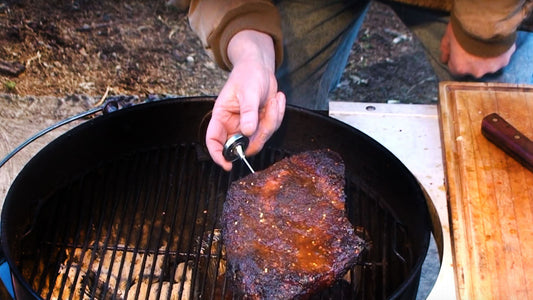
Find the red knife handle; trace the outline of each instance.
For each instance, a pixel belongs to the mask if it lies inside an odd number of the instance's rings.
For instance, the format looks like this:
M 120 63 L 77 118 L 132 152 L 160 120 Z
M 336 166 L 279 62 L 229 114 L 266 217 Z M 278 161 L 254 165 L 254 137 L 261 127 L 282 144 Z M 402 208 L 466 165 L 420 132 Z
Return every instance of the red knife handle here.
M 482 123 L 482 134 L 490 141 L 500 148 L 509 155 L 533 172 L 533 142 L 529 139 L 496 113 L 493 113 L 483 118 Z

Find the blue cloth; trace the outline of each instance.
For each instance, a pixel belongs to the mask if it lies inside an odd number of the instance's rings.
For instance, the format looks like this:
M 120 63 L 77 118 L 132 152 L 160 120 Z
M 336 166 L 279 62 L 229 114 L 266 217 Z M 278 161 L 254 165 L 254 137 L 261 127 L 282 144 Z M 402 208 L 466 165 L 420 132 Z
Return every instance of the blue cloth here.
M 332 0 L 328 1 L 318 0 L 281 0 L 275 2 L 281 15 L 284 44 L 284 57 L 283 62 L 276 72 L 278 87 L 287 97 L 287 103 L 312 110 L 323 111 L 329 110 L 328 94 L 337 84 L 345 68 L 352 47 L 369 5 L 369 0 Z
M 337 85 L 344 71 L 351 50 L 368 8 L 369 0 L 338 0 L 325 2 L 321 0 L 278 0 L 276 4 L 282 16 L 282 28 L 284 35 L 284 61 L 277 71 L 278 88 L 285 93 L 289 104 L 313 110 L 328 111 L 328 95 Z M 440 63 L 440 40 L 446 29 L 448 17 L 445 13 L 432 12 L 404 5 L 395 6 L 399 15 L 407 26 L 414 26 L 429 33 L 419 37 L 430 58 L 435 59 L 431 62 L 439 81 L 447 80 L 485 82 L 498 82 L 524 84 L 533 84 L 533 32 L 519 31 L 517 37 L 517 50 L 513 55 L 509 65 L 496 73 L 487 75 L 478 80 L 472 76 L 460 77 L 453 77 L 448 71 L 447 65 Z M 424 29 L 419 28 L 421 24 L 432 24 Z
M 510 62 L 507 66 L 497 73 L 484 76 L 480 81 L 489 82 L 497 82 L 523 84 L 533 84 L 533 32 L 519 31 L 517 36 L 516 45 L 517 49 L 511 58 Z

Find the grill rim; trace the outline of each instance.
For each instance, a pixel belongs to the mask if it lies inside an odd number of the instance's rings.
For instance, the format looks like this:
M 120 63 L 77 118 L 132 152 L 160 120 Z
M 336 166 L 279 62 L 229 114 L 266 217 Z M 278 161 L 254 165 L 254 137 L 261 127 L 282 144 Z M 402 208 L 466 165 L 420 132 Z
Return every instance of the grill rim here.
M 373 140 L 357 130 L 339 121 L 301 109 L 288 107 L 287 113 L 291 113 L 291 109 L 296 113 L 304 112 L 304 119 L 311 120 L 314 118 L 322 119 L 327 118 L 327 122 L 338 128 L 344 130 L 348 130 L 355 134 L 357 138 L 371 144 L 371 146 L 381 148 L 382 154 L 389 157 L 392 168 L 396 168 L 398 172 L 406 174 L 408 178 L 408 184 L 412 189 L 415 184 L 417 189 L 421 189 L 420 185 L 408 170 L 386 149 Z M 11 213 L 15 201 L 10 201 L 11 197 L 12 188 L 10 188 L 5 200 L 1 223 L 2 237 L 1 235 L 2 246 L 12 273 L 12 277 L 19 282 L 14 282 L 16 293 L 21 293 L 17 287 L 20 285 L 22 289 L 26 289 L 30 295 L 35 297 L 37 295 L 22 278 L 23 278 L 13 261 L 9 245 L 11 245 L 6 232 L 6 227 L 13 223 L 13 219 L 18 218 L 15 216 L 6 216 L 6 214 Z M 115 113 L 99 117 L 82 124 L 55 140 L 40 151 L 24 168 L 14 182 L 12 186 L 16 186 L 22 175 L 29 173 L 26 169 L 34 171 L 35 167 L 35 161 L 41 156 L 51 151 L 59 145 L 73 137 L 80 130 L 85 129 L 90 130 L 95 124 L 95 122 L 103 122 L 102 120 L 125 115 L 126 108 Z M 442 230 L 432 228 L 427 215 L 428 207 L 422 209 L 426 212 L 419 216 L 424 219 L 422 223 L 428 227 L 428 233 L 422 242 L 425 245 L 423 250 L 424 254 L 419 257 L 416 264 L 418 272 L 411 273 L 409 281 L 415 280 L 419 275 L 422 264 L 429 245 L 429 232 L 432 230 Z M 194 108 L 194 103 L 208 102 L 211 106 L 214 97 L 187 97 L 185 98 L 174 98 L 172 102 L 179 102 L 192 103 Z M 286 144 L 283 140 L 286 133 L 281 130 L 272 140 L 272 144 L 282 147 Z M 143 110 L 147 107 L 161 104 L 159 103 L 146 103 L 126 109 L 129 111 Z M 198 132 L 186 135 L 188 139 L 194 139 L 199 136 L 203 136 L 201 123 Z M 403 284 L 392 296 L 393 298 L 402 294 L 408 286 Z M 423 198 L 423 206 L 427 206 L 426 195 Z M 199 119 L 205 119 L 205 115 L 201 115 Z M 289 152 L 294 152 L 298 150 L 289 150 Z

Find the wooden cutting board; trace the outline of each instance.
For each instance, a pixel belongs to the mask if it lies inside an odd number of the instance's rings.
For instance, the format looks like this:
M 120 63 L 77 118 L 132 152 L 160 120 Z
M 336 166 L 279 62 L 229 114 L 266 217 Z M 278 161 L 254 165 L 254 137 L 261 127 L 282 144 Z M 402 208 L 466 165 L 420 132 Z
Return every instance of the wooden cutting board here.
M 458 299 L 533 299 L 533 173 L 528 170 L 487 140 L 481 133 L 481 124 L 483 117 L 493 112 L 497 113 L 533 141 L 533 85 L 518 85 L 475 83 L 442 82 L 440 86 L 440 104 L 439 109 L 445 166 L 455 275 Z

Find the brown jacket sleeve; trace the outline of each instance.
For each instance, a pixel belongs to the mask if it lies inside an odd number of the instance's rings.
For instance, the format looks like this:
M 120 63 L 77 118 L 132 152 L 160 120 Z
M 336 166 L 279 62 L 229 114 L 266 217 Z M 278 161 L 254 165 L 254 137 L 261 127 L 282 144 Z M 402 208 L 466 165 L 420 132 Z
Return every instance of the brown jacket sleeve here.
M 208 53 L 212 56 L 220 67 L 227 70 L 231 70 L 232 66 L 227 56 L 226 49 L 233 35 L 242 30 L 247 29 L 252 29 L 268 34 L 273 38 L 276 56 L 276 67 L 280 66 L 283 55 L 282 34 L 280 16 L 278 11 L 271 1 L 265 0 L 192 0 L 189 9 L 189 21 L 193 30 L 199 37 Z
M 498 56 L 506 51 L 514 44 L 516 36 L 516 31 L 521 22 L 526 18 L 533 8 L 533 2 L 530 0 L 455 0 L 450 20 L 455 35 L 458 41 L 466 51 L 475 55 L 486 57 Z

